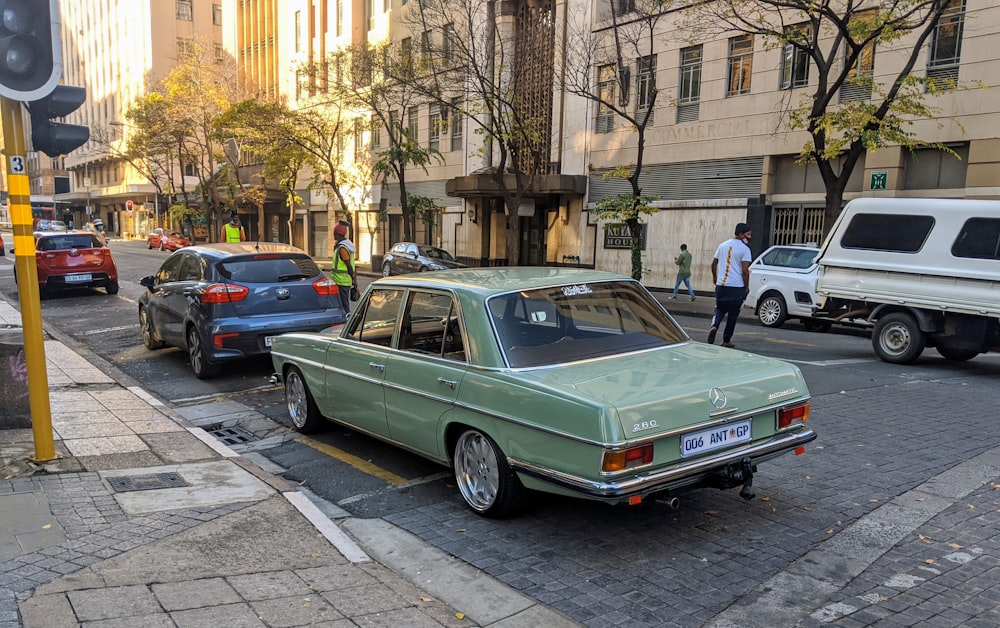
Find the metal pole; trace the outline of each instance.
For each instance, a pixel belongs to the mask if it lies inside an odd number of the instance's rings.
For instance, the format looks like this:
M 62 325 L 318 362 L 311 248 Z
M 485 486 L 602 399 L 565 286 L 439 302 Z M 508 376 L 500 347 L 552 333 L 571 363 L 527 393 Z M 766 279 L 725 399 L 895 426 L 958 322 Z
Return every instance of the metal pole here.
M 48 388 L 34 239 L 32 233 L 32 217 L 30 201 L 30 182 L 27 174 L 25 137 L 22 116 L 22 103 L 0 97 L 0 116 L 2 120 L 4 147 L 7 162 L 9 201 L 12 217 L 15 266 L 19 279 L 18 284 L 27 372 L 29 397 L 36 461 L 50 461 L 61 457 L 55 453 Z

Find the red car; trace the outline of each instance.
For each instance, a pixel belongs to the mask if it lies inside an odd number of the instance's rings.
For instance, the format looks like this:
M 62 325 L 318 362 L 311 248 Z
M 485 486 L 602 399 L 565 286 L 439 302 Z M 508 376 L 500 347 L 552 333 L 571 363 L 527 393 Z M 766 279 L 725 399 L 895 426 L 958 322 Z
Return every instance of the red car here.
M 6 252 L 6 251 L 3 238 L 1 232 L 0 235 L 0 256 L 5 256 Z
M 190 245 L 189 240 L 181 234 L 176 232 L 166 232 L 161 228 L 157 228 L 150 233 L 147 239 L 147 245 L 149 249 L 157 248 L 162 251 L 175 251 L 179 249 Z
M 110 250 L 93 234 L 85 231 L 74 230 L 63 232 L 35 232 L 36 263 L 40 294 L 46 294 L 69 289 L 92 287 L 100 287 L 105 289 L 109 295 L 118 294 L 119 286 L 117 269 Z M 15 283 L 17 278 L 15 267 Z

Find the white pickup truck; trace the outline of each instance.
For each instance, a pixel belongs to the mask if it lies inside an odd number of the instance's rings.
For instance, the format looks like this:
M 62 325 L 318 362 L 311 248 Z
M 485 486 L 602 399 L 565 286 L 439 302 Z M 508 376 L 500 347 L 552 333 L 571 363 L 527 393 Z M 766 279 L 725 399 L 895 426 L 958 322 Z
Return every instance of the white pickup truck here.
M 902 364 L 914 362 L 929 345 L 948 360 L 967 360 L 983 352 L 1000 349 L 1000 201 L 936 199 L 866 198 L 848 202 L 823 244 L 816 260 L 819 266 L 816 291 L 821 303 L 814 315 L 839 319 L 862 316 L 874 324 L 872 338 L 874 352 L 884 361 Z

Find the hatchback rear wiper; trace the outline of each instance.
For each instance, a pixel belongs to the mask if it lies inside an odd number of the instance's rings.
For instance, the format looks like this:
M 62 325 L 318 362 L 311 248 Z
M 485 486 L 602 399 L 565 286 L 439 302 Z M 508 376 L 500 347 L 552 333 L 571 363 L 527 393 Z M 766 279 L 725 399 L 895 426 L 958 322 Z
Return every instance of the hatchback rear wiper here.
M 311 275 L 303 273 L 294 273 L 292 274 L 279 275 L 278 281 L 281 282 L 292 280 L 303 279 L 311 277 Z

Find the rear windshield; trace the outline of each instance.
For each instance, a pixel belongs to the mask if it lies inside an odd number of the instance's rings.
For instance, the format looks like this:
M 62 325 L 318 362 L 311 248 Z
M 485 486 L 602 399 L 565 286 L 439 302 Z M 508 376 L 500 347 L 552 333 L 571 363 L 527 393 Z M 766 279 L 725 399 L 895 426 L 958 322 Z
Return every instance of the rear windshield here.
M 444 250 L 439 248 L 428 246 L 420 246 L 419 249 L 420 255 L 427 258 L 436 259 L 440 259 L 448 261 L 456 261 L 451 254 Z
M 245 283 L 273 283 L 312 278 L 321 274 L 320 269 L 311 257 L 300 255 L 291 256 L 281 255 L 262 254 L 257 256 L 237 258 L 221 262 L 218 267 L 221 275 L 230 281 Z
M 813 261 L 819 251 L 812 249 L 804 249 L 782 248 L 776 249 L 764 255 L 762 259 L 763 264 L 796 269 L 806 269 L 813 265 Z
M 524 291 L 491 297 L 487 303 L 499 340 L 511 367 L 531 367 L 563 363 L 658 347 L 685 341 L 689 337 L 663 310 L 657 302 L 637 282 L 614 281 L 560 286 Z
M 37 249 L 43 251 L 64 250 L 86 248 L 101 248 L 101 243 L 93 236 L 89 234 L 68 234 L 64 235 L 39 238 L 37 245 Z

